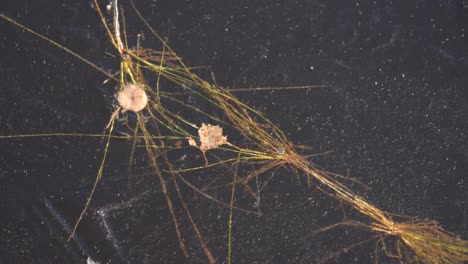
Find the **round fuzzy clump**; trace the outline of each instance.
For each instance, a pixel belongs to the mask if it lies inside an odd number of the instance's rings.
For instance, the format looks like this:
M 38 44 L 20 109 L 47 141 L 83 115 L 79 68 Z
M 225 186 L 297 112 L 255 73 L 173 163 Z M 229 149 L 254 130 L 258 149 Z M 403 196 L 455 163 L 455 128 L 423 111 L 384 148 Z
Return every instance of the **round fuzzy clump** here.
M 117 93 L 116 98 L 118 103 L 122 108 L 123 110 L 127 111 L 127 110 L 136 112 L 140 111 L 146 107 L 148 99 L 145 91 L 144 90 L 144 86 L 140 84 L 133 84 L 129 83 L 124 85 L 122 90 Z

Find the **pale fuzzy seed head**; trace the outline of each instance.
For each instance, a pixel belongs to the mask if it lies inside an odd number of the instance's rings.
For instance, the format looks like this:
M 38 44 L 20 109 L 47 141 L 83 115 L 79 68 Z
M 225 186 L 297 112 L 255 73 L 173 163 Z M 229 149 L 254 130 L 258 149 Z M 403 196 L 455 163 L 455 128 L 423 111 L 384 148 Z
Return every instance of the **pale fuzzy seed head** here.
M 226 136 L 223 136 L 223 128 L 217 125 L 213 125 L 202 123 L 202 126 L 199 128 L 198 133 L 200 137 L 200 140 L 201 144 L 199 148 L 204 152 L 210 149 L 215 149 L 219 147 L 221 145 L 226 144 L 228 143 L 227 138 Z M 189 143 L 190 145 L 190 140 Z
M 137 112 L 142 110 L 146 107 L 148 99 L 143 85 L 139 84 L 133 84 L 129 83 L 124 85 L 122 90 L 117 93 L 116 98 L 118 103 L 122 108 L 123 110 L 128 111 L 126 110 Z

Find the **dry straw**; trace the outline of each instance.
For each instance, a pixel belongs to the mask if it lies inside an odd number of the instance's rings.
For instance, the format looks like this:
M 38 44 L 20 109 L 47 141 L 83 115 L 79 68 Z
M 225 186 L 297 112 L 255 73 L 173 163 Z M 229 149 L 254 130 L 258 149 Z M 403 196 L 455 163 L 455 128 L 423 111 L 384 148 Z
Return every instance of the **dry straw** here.
M 364 222 L 348 221 L 321 229 L 325 231 L 341 225 L 350 225 L 360 228 L 364 227 L 377 233 L 375 237 L 376 243 L 383 245 L 388 238 L 396 238 L 395 253 L 386 252 L 390 256 L 405 262 L 438 263 L 463 263 L 468 260 L 468 242 L 444 230 L 434 221 L 408 217 L 395 217 L 391 214 L 381 210 L 349 188 L 330 174 L 319 169 L 305 157 L 298 154 L 295 146 L 278 127 L 266 118 L 263 114 L 240 101 L 232 92 L 199 77 L 167 44 L 146 21 L 131 1 L 136 14 L 150 31 L 162 43 L 162 51 L 140 48 L 128 49 L 126 34 L 121 34 L 120 29 L 123 24 L 119 19 L 119 11 L 116 0 L 113 0 L 113 21 L 111 29 L 97 2 L 95 4 L 111 41 L 120 55 L 120 77 L 115 79 L 114 75 L 105 74 L 123 88 L 116 96 L 120 108 L 136 112 L 137 119 L 132 138 L 143 141 L 143 147 L 148 158 L 154 175 L 158 178 L 173 222 L 181 250 L 185 256 L 190 257 L 181 231 L 179 217 L 171 197 L 168 193 L 168 185 L 172 185 L 184 215 L 189 221 L 201 248 L 210 263 L 214 263 L 215 259 L 202 233 L 185 202 L 179 185 L 183 184 L 205 197 L 231 209 L 228 228 L 228 262 L 232 262 L 232 223 L 233 209 L 238 209 L 234 203 L 235 186 L 239 185 L 258 200 L 258 194 L 250 185 L 251 181 L 267 172 L 280 167 L 287 167 L 297 174 L 304 173 L 309 183 L 318 185 L 320 189 L 352 207 L 368 218 Z M 227 203 L 219 200 L 194 185 L 184 177 L 184 173 L 192 171 L 204 171 L 217 166 L 230 167 L 225 178 L 231 179 L 231 201 Z M 171 150 L 175 139 L 188 139 L 188 146 L 196 147 L 203 153 L 206 163 L 202 166 L 180 170 L 175 169 L 167 154 Z M 96 186 L 103 174 L 103 169 L 110 140 L 116 137 L 111 134 L 116 121 L 113 116 L 109 123 L 105 151 L 95 184 L 72 234 L 74 233 L 90 202 Z M 101 71 L 97 66 L 57 43 L 21 25 L 10 18 L 0 15 L 4 19 L 36 35 L 65 50 Z M 222 129 L 226 128 L 244 140 L 242 147 L 228 141 Z M 186 93 L 196 97 L 210 105 L 209 110 L 187 102 Z M 196 112 L 204 117 L 210 124 L 195 125 L 198 121 L 185 116 L 186 112 Z M 168 91 L 163 89 L 160 84 L 162 80 L 171 83 L 177 91 Z M 244 175 L 238 174 L 240 165 L 246 168 L 257 168 Z M 223 153 L 216 157 L 216 162 L 209 163 L 206 154 L 214 155 Z M 132 160 L 136 145 L 134 143 L 131 158 Z M 296 88 L 312 88 L 316 86 L 305 86 Z M 154 80 L 151 86 L 147 78 Z M 196 132 L 200 143 L 196 143 Z

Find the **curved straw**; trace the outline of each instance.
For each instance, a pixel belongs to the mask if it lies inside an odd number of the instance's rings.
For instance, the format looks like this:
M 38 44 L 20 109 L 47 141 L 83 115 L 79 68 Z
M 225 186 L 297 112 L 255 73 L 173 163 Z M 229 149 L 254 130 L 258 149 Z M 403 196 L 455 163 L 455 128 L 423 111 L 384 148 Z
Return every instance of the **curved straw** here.
M 232 184 L 231 208 L 234 207 L 234 188 L 237 183 L 241 183 L 252 193 L 248 185 L 251 180 L 270 169 L 287 165 L 297 172 L 301 171 L 305 173 L 310 181 L 315 181 L 339 200 L 344 202 L 369 218 L 370 223 L 365 225 L 371 230 L 384 235 L 398 237 L 409 253 L 398 255 L 402 258 L 427 263 L 462 263 L 468 260 L 468 242 L 440 228 L 435 221 L 417 219 L 401 222 L 393 220 L 388 213 L 381 210 L 336 179 L 331 177 L 295 151 L 294 146 L 282 131 L 261 113 L 242 102 L 230 91 L 207 81 L 195 74 L 156 32 L 143 17 L 131 1 L 137 15 L 162 44 L 164 51 L 158 52 L 147 49 L 130 50 L 120 39 L 117 2 L 114 0 L 114 35 L 110 29 L 96 1 L 96 6 L 112 43 L 121 56 L 121 67 L 119 84 L 134 83 L 143 84 L 148 91 L 149 100 L 147 108 L 143 110 L 146 121 L 141 120 L 143 115 L 138 114 L 138 129 L 135 129 L 134 140 L 140 138 L 144 140 L 146 153 L 150 159 L 152 171 L 158 178 L 175 227 L 180 246 L 185 256 L 189 255 L 183 240 L 173 203 L 168 193 L 167 180 L 171 178 L 183 210 L 190 221 L 197 238 L 209 262 L 213 263 L 214 259 L 206 244 L 183 199 L 177 184 L 176 178 L 182 179 L 181 172 L 174 170 L 166 154 L 165 140 L 183 137 L 195 137 L 193 132 L 194 124 L 182 116 L 167 109 L 161 100 L 174 96 L 171 101 L 186 109 L 196 110 L 212 121 L 219 122 L 219 116 L 208 112 L 175 98 L 176 94 L 162 91 L 158 82 L 163 78 L 178 86 L 180 93 L 189 93 L 206 101 L 214 110 L 222 113 L 223 122 L 238 132 L 244 139 L 248 147 L 243 148 L 230 144 L 229 151 L 238 157 L 226 160 L 235 166 L 235 178 Z M 44 39 L 96 68 L 96 66 L 72 51 L 1 14 L 0 17 Z M 236 174 L 239 164 L 250 164 L 254 162 L 264 162 L 263 167 L 243 178 Z M 102 176 L 102 169 L 111 136 L 109 132 L 103 160 L 91 194 L 75 228 L 88 206 L 96 185 Z M 229 263 L 231 260 L 232 244 L 232 210 L 229 221 Z M 144 80 L 147 75 L 157 76 L 157 83 L 153 88 Z M 166 176 L 156 159 L 163 158 L 169 170 Z M 150 119 L 153 123 L 153 129 L 148 128 L 147 123 Z M 161 128 L 170 131 L 170 135 L 163 134 Z M 115 80 L 114 75 L 104 74 Z M 227 164 L 221 160 L 218 164 Z M 232 91 L 243 91 L 243 88 Z

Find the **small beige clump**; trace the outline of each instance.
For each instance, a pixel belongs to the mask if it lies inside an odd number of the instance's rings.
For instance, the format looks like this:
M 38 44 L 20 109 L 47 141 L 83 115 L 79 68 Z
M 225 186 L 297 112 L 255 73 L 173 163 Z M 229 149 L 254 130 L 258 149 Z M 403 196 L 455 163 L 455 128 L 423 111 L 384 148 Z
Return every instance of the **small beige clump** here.
M 206 150 L 215 149 L 224 144 L 229 144 L 226 136 L 223 136 L 223 128 L 217 125 L 213 125 L 202 123 L 202 125 L 199 129 L 198 132 L 200 139 L 200 145 L 198 146 L 195 140 L 191 137 L 187 138 L 189 145 L 195 147 L 199 148 L 202 152 L 205 159 L 207 165 L 208 163 L 205 154 Z
M 123 86 L 123 89 L 118 92 L 116 96 L 117 101 L 121 108 L 125 111 L 131 111 L 138 112 L 142 110 L 146 107 L 148 99 L 146 93 L 142 84 L 136 84 L 128 83 Z

